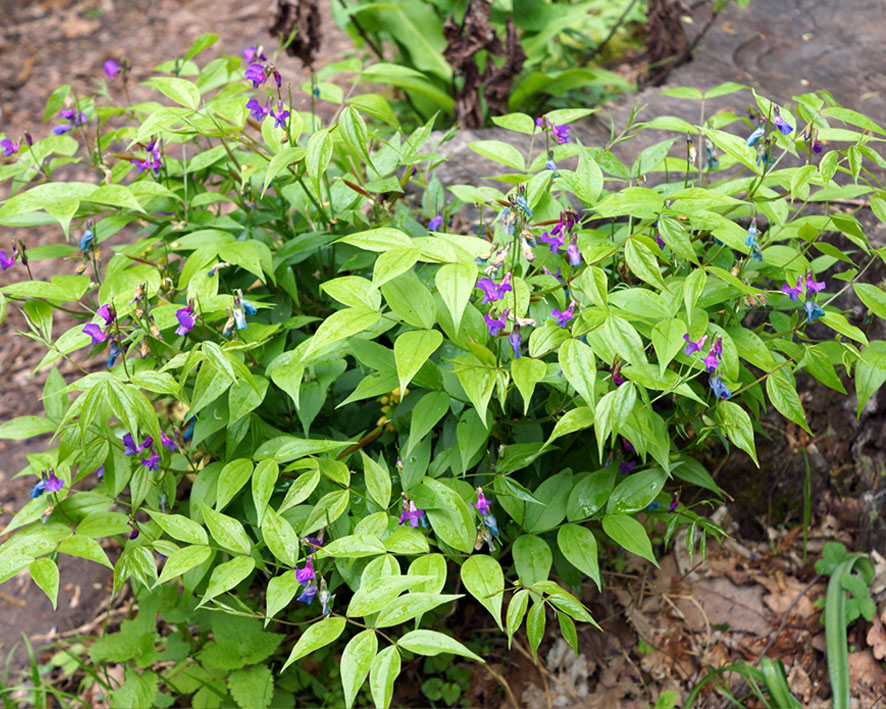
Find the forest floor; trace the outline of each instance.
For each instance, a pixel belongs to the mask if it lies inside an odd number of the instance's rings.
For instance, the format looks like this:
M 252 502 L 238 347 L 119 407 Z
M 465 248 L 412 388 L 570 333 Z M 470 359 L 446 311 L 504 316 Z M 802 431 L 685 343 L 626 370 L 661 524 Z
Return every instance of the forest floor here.
M 480 608 L 461 617 L 464 638 L 488 638 L 490 671 L 475 669 L 461 693 L 470 706 L 587 707 L 650 707 L 668 690 L 682 703 L 708 669 L 739 661 L 755 664 L 762 655 L 784 661 L 790 686 L 805 707 L 829 706 L 829 687 L 820 607 L 827 582 L 812 567 L 826 541 L 839 540 L 852 550 L 871 538 L 859 532 L 859 518 L 867 510 L 862 498 L 882 489 L 885 397 L 875 398 L 858 424 L 852 396 L 837 406 L 817 388 L 804 391 L 814 437 L 775 424 L 762 472 L 730 458 L 722 460 L 717 479 L 732 498 L 712 513 L 732 538 L 721 547 L 709 542 L 706 562 L 688 558 L 680 538 L 657 568 L 633 557 L 605 575 L 605 592 L 588 587 L 583 596 L 606 633 L 585 627 L 579 631 L 580 655 L 576 658 L 558 635 L 553 617 L 536 667 L 520 635 L 509 651 Z M 148 77 L 154 64 L 180 54 L 201 34 L 215 31 L 221 39 L 206 55 L 237 54 L 249 44 L 270 45 L 268 3 L 237 0 L 5 0 L 0 39 L 0 127 L 14 140 L 27 129 L 37 137 L 50 129 L 39 122 L 48 96 L 57 84 L 95 85 L 105 59 L 127 57 L 133 64 L 133 84 Z M 707 58 L 677 71 L 669 83 L 679 85 L 736 80 L 762 86 L 783 100 L 812 86 L 830 89 L 848 106 L 865 111 L 886 106 L 886 95 L 870 66 L 883 66 L 883 43 L 875 44 L 875 14 L 878 1 L 848 0 L 842 11 L 859 30 L 849 40 L 838 33 L 846 21 L 823 15 L 832 11 L 800 0 L 762 0 L 743 15 L 731 9 L 717 21 L 699 51 Z M 56 613 L 25 573 L 0 588 L 0 654 L 11 653 L 9 682 L 28 659 L 20 634 L 29 636 L 41 664 L 51 657 L 50 643 L 113 626 L 126 616 L 128 598 L 118 597 L 109 604 L 111 572 L 98 565 L 62 562 L 59 607 Z M 877 570 L 873 591 L 880 601 L 873 623 L 856 623 L 849 633 L 853 699 L 861 707 L 886 706 L 886 601 L 886 563 L 876 548 L 872 550 Z M 43 355 L 25 338 L 11 336 L 24 322 L 12 307 L 0 330 L 0 358 L 5 374 L 0 396 L 0 421 L 43 411 L 40 396 L 46 373 L 32 371 Z M 0 530 L 28 499 L 33 476 L 15 477 L 40 444 L 0 441 Z M 323 2 L 325 36 L 317 66 L 341 59 L 352 43 L 333 23 Z M 804 548 L 800 496 L 804 454 L 813 460 L 812 518 Z M 406 669 L 395 701 L 403 706 L 427 706 L 417 668 Z M 294 86 L 310 78 L 298 61 L 285 56 L 277 65 Z M 27 232 L 29 246 L 63 240 L 59 228 Z M 47 261 L 33 264 L 35 278 L 49 277 Z M 0 247 L 8 249 L 8 236 L 26 236 L 5 228 Z M 62 365 L 62 375 L 73 375 L 74 365 Z M 721 706 L 710 694 L 701 705 Z M 0 275 L 0 285 L 9 282 L 9 272 Z M 658 94 L 648 89 L 643 100 Z

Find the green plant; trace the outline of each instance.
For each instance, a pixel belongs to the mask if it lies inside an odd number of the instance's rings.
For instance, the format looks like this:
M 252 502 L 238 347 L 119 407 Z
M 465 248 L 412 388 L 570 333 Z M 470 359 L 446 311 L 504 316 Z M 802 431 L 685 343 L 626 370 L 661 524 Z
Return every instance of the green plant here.
M 871 342 L 832 301 L 850 288 L 877 317 L 886 316 L 886 293 L 859 280 L 883 251 L 872 248 L 853 214 L 805 214 L 789 200 L 818 204 L 869 194 L 877 215 L 886 216 L 881 188 L 864 162 L 885 163 L 871 146 L 881 127 L 820 93 L 798 97 L 797 113 L 810 139 L 787 109 L 754 94 L 763 121 L 755 153 L 748 138 L 723 130 L 740 119 L 722 112 L 696 126 L 666 115 L 631 124 L 606 145 L 589 147 L 568 141 L 568 126 L 589 110 L 553 110 L 538 122 L 521 112 L 499 118 L 516 140 L 474 142 L 473 151 L 507 169 L 502 191 L 487 185 L 441 185 L 432 170 L 441 161 L 429 122 L 405 134 L 384 97 L 350 97 L 330 122 L 293 110 L 266 59 L 255 60 L 245 74 L 238 58 L 222 57 L 199 67 L 193 59 L 216 39 L 208 35 L 147 82 L 167 100 L 128 105 L 59 87 L 48 100 L 47 120 L 67 105 L 54 135 L 16 145 L 1 174 L 14 194 L 0 206 L 0 224 L 61 228 L 65 241 L 33 247 L 19 240 L 2 262 L 11 283 L 0 290 L 0 317 L 10 302 L 20 306 L 22 334 L 44 349 L 43 416 L 25 416 L 0 424 L 0 437 L 20 439 L 52 433 L 50 450 L 28 456 L 34 496 L 8 523 L 0 553 L 0 582 L 26 569 L 55 605 L 59 590 L 58 555 L 81 557 L 114 568 L 114 588 L 134 587 L 139 613 L 90 645 L 89 658 L 116 705 L 275 706 L 310 703 L 311 694 L 352 706 L 367 680 L 373 703 L 388 706 L 403 661 L 446 654 L 483 661 L 440 623 L 471 595 L 510 639 L 524 627 L 531 651 L 538 652 L 549 618 L 577 652 L 576 622 L 595 623 L 578 595 L 584 579 L 602 586 L 601 563 L 630 552 L 657 564 L 652 535 L 668 544 L 679 527 L 700 554 L 717 527 L 698 513 L 707 498 L 721 493 L 707 466 L 734 445 L 755 459 L 754 424 L 766 404 L 808 429 L 794 378 L 803 371 L 844 392 L 836 367 L 853 374 L 860 407 L 886 377 L 884 342 Z M 609 149 L 653 128 L 697 136 L 703 163 L 671 155 L 674 137 L 652 145 L 627 167 Z M 451 233 L 448 220 L 472 203 L 482 207 L 480 236 Z M 70 161 L 84 161 L 95 182 L 57 178 Z M 815 133 L 821 140 L 849 142 L 817 159 Z M 823 240 L 830 229 L 844 233 L 852 251 Z M 109 538 L 123 545 L 113 564 L 100 542 Z M 116 687 L 104 668 L 124 664 L 124 682 Z M 805 166 L 779 167 L 790 155 L 807 155 Z M 746 89 L 731 83 L 708 92 L 709 97 Z M 255 99 L 245 77 L 271 94 Z M 62 360 L 78 372 L 63 377 Z
M 754 696 L 768 709 L 802 709 L 802 705 L 789 690 L 782 661 L 762 657 L 760 669 L 739 661 L 718 669 L 710 669 L 687 697 L 684 707 L 690 709 L 695 703 L 702 689 L 709 683 L 715 683 L 719 691 L 728 699 L 732 706 L 741 707 L 746 706 L 722 680 L 726 675 L 734 673 L 739 675 L 744 679 Z M 763 686 L 768 694 L 764 694 Z
M 870 622 L 876 611 L 876 605 L 870 595 L 870 587 L 874 574 L 873 564 L 866 556 L 856 553 L 848 553 L 844 545 L 838 542 L 827 542 L 822 551 L 822 558 L 815 563 L 816 573 L 830 576 L 824 603 L 824 620 L 826 635 L 827 661 L 835 709 L 847 709 L 850 702 L 850 689 L 847 626 L 861 616 Z

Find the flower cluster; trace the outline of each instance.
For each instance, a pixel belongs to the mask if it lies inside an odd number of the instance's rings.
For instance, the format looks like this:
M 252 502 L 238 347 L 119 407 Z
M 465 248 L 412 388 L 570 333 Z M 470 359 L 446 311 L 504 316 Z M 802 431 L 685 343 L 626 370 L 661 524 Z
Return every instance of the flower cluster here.
M 577 244 L 577 234 L 573 231 L 578 223 L 578 215 L 571 209 L 562 210 L 559 220 L 549 232 L 543 232 L 539 239 L 542 243 L 546 243 L 552 253 L 558 253 L 565 245 L 570 264 L 574 267 L 581 264 L 581 256 Z M 569 243 L 566 247 L 566 239 L 569 239 Z
M 128 433 L 123 436 L 124 452 L 126 456 L 140 455 L 147 450 L 148 456 L 141 459 L 141 464 L 150 470 L 155 471 L 159 469 L 160 456 L 155 448 L 152 436 L 147 436 L 141 445 L 137 445 L 135 442 L 131 433 Z M 174 440 L 161 431 L 161 444 L 171 452 L 179 449 Z
M 278 89 L 281 87 L 282 83 L 281 75 L 272 64 L 268 64 L 268 60 L 261 47 L 249 46 L 243 53 L 243 58 L 248 64 L 244 74 L 245 78 L 253 83 L 253 88 L 257 88 L 266 82 L 269 76 L 273 77 Z
M 146 147 L 147 157 L 143 160 L 139 160 L 135 158 L 129 159 L 137 168 L 139 174 L 147 170 L 153 170 L 155 175 L 159 175 L 160 169 L 163 165 L 160 155 L 160 146 L 158 140 L 154 137 Z
M 97 323 L 89 323 L 83 327 L 83 332 L 91 337 L 91 343 L 93 346 L 104 342 L 113 337 L 111 330 L 111 326 L 115 320 L 115 313 L 112 307 L 106 304 L 100 307 L 95 313 L 104 321 L 105 325 L 104 329 Z
M 233 307 L 227 310 L 229 317 L 224 327 L 222 334 L 227 337 L 231 335 L 234 329 L 241 330 L 249 328 L 246 320 L 246 316 L 253 316 L 257 313 L 257 309 L 250 303 L 242 297 L 242 291 L 238 288 L 235 292 Z
M 53 132 L 57 135 L 62 135 L 72 130 L 76 127 L 84 125 L 88 122 L 86 114 L 76 109 L 62 109 L 59 114 L 68 123 L 58 125 L 53 128 Z
M 569 136 L 570 126 L 566 125 L 557 125 L 545 116 L 536 118 L 536 126 L 542 130 L 549 131 L 558 144 L 566 144 L 569 140 Z
M 55 493 L 60 491 L 64 486 L 64 481 L 57 477 L 52 469 L 49 469 L 48 474 L 46 470 L 41 471 L 41 478 L 32 488 L 30 495 L 32 499 L 38 498 L 45 492 Z
M 792 287 L 788 284 L 784 284 L 781 289 L 784 294 L 789 296 L 792 301 L 797 301 L 800 295 L 804 293 L 804 288 L 806 298 L 802 306 L 806 312 L 807 322 L 811 322 L 815 319 L 821 318 L 825 313 L 822 307 L 813 300 L 815 294 L 823 290 L 826 286 L 825 282 L 815 282 L 814 275 L 810 269 L 805 277 L 799 276 L 794 287 Z
M 730 391 L 716 372 L 722 364 L 722 338 L 718 337 L 709 350 L 707 355 L 702 360 L 706 371 L 709 375 L 709 384 L 714 393 L 718 398 L 727 399 L 731 397 Z M 687 343 L 683 351 L 688 356 L 701 351 L 707 339 L 707 335 L 703 335 L 698 341 L 692 341 L 687 333 L 683 335 L 684 339 Z
M 290 116 L 290 111 L 285 110 L 283 103 L 279 99 L 276 103 L 276 109 L 271 107 L 272 100 L 269 96 L 264 106 L 255 98 L 250 99 L 246 104 L 246 108 L 250 110 L 255 121 L 260 122 L 268 115 L 274 117 L 274 124 L 276 128 L 285 129 L 286 125 L 285 121 Z
M 472 505 L 476 508 L 481 519 L 481 523 L 478 528 L 478 534 L 475 549 L 479 550 L 484 542 L 488 545 L 490 551 L 495 551 L 494 538 L 499 537 L 500 535 L 496 520 L 491 510 L 491 504 L 485 496 L 482 487 L 477 487 L 477 502 Z
M 418 508 L 413 500 L 407 498 L 404 493 L 401 513 L 398 525 L 402 525 L 408 521 L 413 528 L 420 526 L 427 527 L 427 523 L 424 512 L 421 508 Z

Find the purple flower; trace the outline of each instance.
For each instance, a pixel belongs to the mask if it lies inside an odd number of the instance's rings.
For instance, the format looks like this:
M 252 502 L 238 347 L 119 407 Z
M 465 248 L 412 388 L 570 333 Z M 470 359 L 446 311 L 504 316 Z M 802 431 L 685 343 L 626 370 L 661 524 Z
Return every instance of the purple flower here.
M 123 436 L 122 441 L 124 444 L 124 452 L 126 456 L 130 456 L 135 454 L 139 452 L 137 446 L 134 441 L 133 437 L 131 433 L 127 433 Z
M 155 175 L 159 175 L 159 171 L 163 164 L 160 158 L 160 147 L 159 142 L 155 139 L 150 142 L 146 149 L 148 154 L 145 160 L 140 161 L 134 158 L 129 161 L 135 164 L 139 173 L 149 169 L 153 170 Z
M 269 97 L 264 107 L 256 98 L 251 98 L 246 104 L 246 108 L 250 110 L 254 119 L 258 122 L 262 122 L 263 118 L 271 113 L 270 105 L 271 103 L 271 98 Z
M 664 240 L 663 239 L 660 234 L 656 234 L 656 242 L 659 246 L 661 251 L 664 251 L 666 245 Z
M 501 284 L 496 284 L 491 278 L 485 277 L 478 280 L 476 287 L 484 292 L 484 298 L 480 304 L 485 304 L 503 299 L 505 293 L 512 291 L 512 287 L 510 283 L 511 273 L 509 272 L 502 281 Z
M 54 127 L 52 132 L 56 135 L 62 135 L 72 130 L 74 126 L 67 124 L 62 124 Z
M 3 149 L 3 154 L 6 158 L 14 154 L 19 150 L 20 142 L 14 142 L 7 138 L 3 138 L 5 139 L 0 140 L 0 145 Z
M 773 123 L 783 135 L 788 135 L 793 131 L 793 127 L 784 120 L 780 115 L 780 108 L 774 105 L 773 110 L 774 114 Z
M 111 324 L 114 320 L 115 316 L 109 305 L 106 304 L 101 306 L 97 309 L 96 314 L 103 319 L 106 325 Z
M 567 253 L 570 263 L 574 267 L 579 266 L 582 262 L 581 255 L 577 246 L 575 234 L 573 235 L 569 245 L 567 248 Z
M 542 266 L 543 273 L 556 279 L 557 281 L 562 283 L 561 273 L 561 269 L 558 268 L 558 270 L 556 274 L 550 271 L 546 266 Z
M 803 277 L 799 276 L 797 280 L 795 288 L 790 287 L 788 284 L 784 284 L 781 289 L 783 293 L 789 296 L 792 301 L 797 301 L 800 294 L 803 294 Z
M 623 446 L 626 451 L 630 453 L 636 453 L 635 448 L 631 442 L 627 439 L 625 439 L 627 438 L 623 439 Z
M 47 479 L 45 488 L 48 492 L 53 493 L 60 491 L 64 486 L 64 482 L 59 478 L 55 475 L 54 471 L 50 470 L 49 475 Z
M 296 568 L 296 579 L 300 585 L 307 585 L 307 582 L 316 579 L 315 571 L 313 567 L 313 555 L 309 555 L 306 560 L 304 567 L 300 569 Z
M 506 320 L 509 309 L 505 309 L 498 319 L 494 318 L 488 312 L 484 314 L 484 319 L 490 336 L 494 337 L 500 334 L 500 332 L 507 326 L 507 320 Z
M 508 336 L 509 342 L 516 358 L 520 358 L 521 354 L 520 350 L 522 341 L 522 336 L 520 332 L 519 325 L 516 325 Z
M 195 324 L 193 306 L 190 302 L 187 307 L 176 310 L 176 317 L 180 325 L 175 329 L 175 334 L 184 336 L 194 328 Z
M 481 516 L 488 515 L 491 504 L 485 497 L 482 487 L 478 487 L 477 492 L 478 500 L 473 505 L 478 511 Z
M 307 604 L 311 604 L 318 591 L 318 587 L 316 581 L 312 579 L 308 583 L 300 596 L 296 600 Z
M 85 113 L 79 111 L 75 109 L 65 109 L 60 111 L 60 116 L 64 119 L 68 121 L 68 124 L 64 124 L 54 127 L 53 132 L 57 135 L 61 135 L 70 131 L 75 127 L 86 124 L 87 120 Z
M 242 56 L 247 63 L 252 63 L 257 59 L 261 61 L 267 61 L 267 58 L 264 53 L 262 47 L 251 46 L 242 51 Z
M 707 335 L 703 335 L 698 341 L 693 342 L 689 337 L 688 333 L 684 334 L 683 339 L 688 343 L 684 349 L 684 354 L 689 355 L 701 351 L 707 338 Z
M 275 120 L 275 127 L 281 129 L 285 129 L 285 120 L 289 117 L 290 113 L 288 110 L 284 110 L 282 102 L 278 100 L 276 112 L 272 111 L 269 113 Z
M 101 481 L 103 480 L 105 470 L 104 465 L 102 465 L 94 471 L 97 476 L 98 480 Z
M 811 323 L 815 319 L 823 317 L 825 312 L 821 306 L 812 301 L 807 299 L 804 303 L 803 306 L 807 314 L 807 323 Z
M 400 525 L 404 524 L 408 520 L 413 528 L 418 527 L 425 512 L 421 509 L 416 507 L 414 501 L 404 499 L 399 524 Z
M 129 523 L 132 529 L 131 533 L 128 535 L 129 540 L 134 540 L 139 536 L 140 532 L 134 523 L 130 521 Z
M 714 375 L 714 376 L 709 377 L 709 384 L 716 397 L 722 399 L 728 399 L 732 396 L 730 392 L 719 376 Z
M 633 471 L 636 466 L 636 461 L 622 461 L 619 465 L 619 470 L 622 475 L 627 474 Z
M 572 301 L 567 309 L 561 312 L 556 308 L 553 309 L 552 314 L 560 327 L 567 327 L 569 323 L 574 317 L 574 309 L 577 302 Z
M 552 124 L 552 133 L 558 144 L 566 144 L 569 140 L 569 136 L 570 126 L 564 125 L 557 126 Z
M 0 270 L 4 271 L 13 266 L 15 263 L 17 256 L 15 250 L 10 258 L 6 251 L 0 250 Z
M 812 292 L 816 293 L 824 289 L 826 285 L 825 282 L 815 282 L 813 274 L 810 269 L 807 273 L 805 284 L 807 293 Z
M 175 451 L 179 449 L 173 438 L 170 437 L 165 434 L 166 433 L 161 431 L 161 444 L 171 451 Z
M 159 463 L 161 459 L 159 455 L 152 449 L 150 450 L 151 455 L 146 458 L 142 458 L 141 464 L 147 468 L 152 471 L 157 471 L 159 468 Z
M 272 74 L 275 82 L 278 89 L 282 87 L 282 79 L 280 73 L 275 69 L 273 69 Z
M 557 167 L 556 162 L 550 158 L 545 161 L 545 167 L 549 170 L 555 172 L 555 176 L 556 178 Z
M 109 335 L 107 332 L 103 331 L 99 325 L 95 323 L 89 323 L 83 327 L 83 332 L 90 336 L 92 338 L 91 345 L 99 344 L 104 342 L 108 339 Z
M 817 138 L 813 138 L 812 145 L 812 149 L 815 154 L 819 154 L 823 152 L 823 146 Z
M 707 356 L 703 360 L 704 365 L 707 372 L 710 373 L 714 373 L 721 363 L 722 345 L 722 338 L 718 337 L 717 339 L 710 349 Z
M 551 252 L 556 253 L 565 245 L 565 236 L 562 232 L 558 233 L 552 231 L 552 233 L 544 232 L 539 237 L 539 241 L 548 244 Z
M 668 511 L 669 513 L 673 513 L 677 508 L 679 504 L 679 496 L 675 492 L 670 503 Z
M 625 379 L 620 373 L 620 368 L 613 368 L 611 371 L 613 383 L 618 387 L 625 383 Z
M 104 62 L 104 70 L 107 76 L 111 78 L 115 78 L 120 70 L 120 66 L 117 62 L 112 59 L 109 59 Z
M 251 63 L 244 72 L 244 77 L 248 80 L 252 81 L 253 85 L 253 88 L 257 88 L 267 80 L 265 68 L 263 65 L 256 63 Z
M 439 214 L 429 221 L 428 226 L 428 231 L 437 231 L 441 226 L 443 222 L 443 215 Z
M 746 144 L 750 147 L 754 146 L 758 141 L 765 134 L 765 130 L 762 123 L 746 138 Z

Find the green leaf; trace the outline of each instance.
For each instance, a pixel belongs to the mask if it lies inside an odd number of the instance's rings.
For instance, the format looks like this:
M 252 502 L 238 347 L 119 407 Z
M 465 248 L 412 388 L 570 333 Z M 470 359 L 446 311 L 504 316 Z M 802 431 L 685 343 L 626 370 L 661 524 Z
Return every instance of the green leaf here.
M 525 160 L 521 152 L 511 144 L 495 140 L 485 140 L 472 142 L 468 144 L 469 148 L 480 155 L 496 162 L 513 168 L 521 172 L 525 170 Z
M 159 686 L 159 677 L 156 673 L 146 670 L 140 673 L 132 668 L 126 668 L 124 676 L 125 680 L 122 685 L 112 691 L 109 705 L 115 708 L 122 707 L 128 707 L 137 708 L 154 706 Z
M 346 243 L 364 250 L 376 252 L 385 252 L 392 249 L 412 247 L 412 239 L 404 232 L 398 229 L 384 227 L 386 228 L 381 228 L 368 230 L 340 238 L 336 243 Z
M 300 585 L 297 579 L 295 570 L 291 569 L 280 575 L 272 577 L 267 585 L 266 598 L 266 617 L 265 625 L 281 610 L 287 607 L 295 596 Z
M 466 559 L 460 570 L 461 579 L 467 591 L 479 601 L 492 615 L 500 629 L 504 629 L 501 620 L 501 614 L 504 591 L 504 576 L 500 563 L 490 556 L 474 554 Z
M 773 406 L 785 417 L 799 425 L 811 435 L 800 398 L 790 377 L 783 369 L 776 369 L 770 373 L 766 379 L 766 389 Z
M 372 163 L 369 153 L 369 135 L 365 124 L 358 110 L 352 106 L 347 106 L 342 111 L 339 117 L 338 126 L 339 133 L 344 140 L 345 144 L 359 155 L 363 161 L 371 165 Z
M 197 38 L 193 43 L 183 58 L 184 62 L 201 53 L 206 49 L 216 43 L 218 39 L 218 35 L 214 33 L 206 33 Z
M 405 451 L 405 455 L 409 455 L 413 448 L 446 414 L 449 410 L 450 398 L 447 393 L 439 391 L 425 394 L 412 411 L 408 444 Z
M 200 506 L 206 524 L 212 537 L 223 547 L 233 552 L 244 555 L 249 555 L 253 546 L 242 524 L 236 519 L 213 510 L 201 501 Z
M 736 403 L 729 401 L 720 401 L 717 406 L 717 414 L 726 432 L 732 442 L 751 456 L 755 463 L 759 466 L 755 449 L 753 427 L 749 415 Z
M 241 556 L 220 564 L 214 568 L 207 587 L 198 606 L 202 605 L 211 599 L 235 587 L 250 575 L 255 567 L 255 559 L 248 556 Z
M 374 325 L 380 318 L 380 312 L 362 306 L 361 308 L 348 308 L 335 312 L 324 320 L 317 329 L 303 354 L 304 358 L 322 348 L 354 335 Z
M 378 288 L 410 270 L 418 260 L 421 254 L 419 248 L 411 247 L 397 248 L 386 251 L 378 256 L 375 263 L 372 282 L 374 288 Z
M 481 422 L 485 427 L 487 407 L 495 386 L 495 370 L 489 366 L 485 365 L 472 355 L 463 355 L 456 358 L 454 363 L 456 374 L 465 392 L 474 406 Z
M 113 570 L 113 566 L 110 562 L 104 550 L 98 542 L 90 537 L 83 535 L 75 534 L 62 541 L 57 548 L 59 552 L 90 560 L 103 565 Z
M 621 514 L 607 515 L 602 518 L 603 531 L 614 541 L 628 551 L 649 560 L 658 568 L 658 563 L 654 556 L 649 538 L 643 525 L 633 517 Z
M 594 425 L 594 410 L 586 406 L 582 406 L 570 410 L 558 420 L 545 444 L 545 447 L 549 446 L 555 439 L 574 432 L 588 428 Z
M 573 339 L 569 339 L 562 344 L 559 351 L 559 363 L 565 377 L 589 406 L 596 406 L 595 382 L 596 364 L 592 349 L 581 341 Z
M 351 534 L 336 539 L 326 544 L 323 549 L 314 553 L 318 559 L 327 557 L 342 558 L 358 558 L 383 554 L 387 551 L 379 538 L 369 534 Z
M 414 560 L 410 565 L 407 573 L 411 576 L 417 576 L 427 580 L 414 587 L 414 590 L 432 593 L 438 593 L 443 589 L 447 576 L 446 561 L 442 554 L 434 553 L 422 556 Z
M 862 359 L 856 363 L 855 386 L 858 403 L 857 408 L 857 416 L 860 418 L 865 405 L 872 395 L 880 389 L 886 381 L 886 344 L 882 341 L 873 341 L 870 346 L 865 348 L 862 352 Z
M 472 292 L 477 278 L 477 267 L 472 263 L 460 263 L 456 264 L 445 264 L 439 268 L 435 276 L 435 283 L 438 291 L 452 318 L 456 337 L 458 335 L 463 314 Z
M 845 395 L 847 393 L 829 357 L 822 347 L 818 346 L 812 346 L 807 349 L 805 354 L 804 365 L 807 370 L 819 381 L 829 387 Z
M 374 625 L 379 628 L 395 626 L 413 619 L 439 606 L 456 600 L 463 597 L 463 594 L 447 594 L 416 592 L 412 592 L 396 598 L 380 611 Z
M 442 333 L 436 330 L 417 330 L 404 333 L 398 337 L 394 344 L 394 353 L 401 394 L 405 394 L 408 384 L 434 352 L 439 348 L 443 340 Z
M 275 459 L 263 459 L 256 465 L 251 482 L 252 496 L 257 515 L 257 522 L 261 526 L 263 515 L 274 489 L 279 473 L 279 466 Z
M 609 497 L 607 508 L 607 513 L 625 513 L 643 510 L 657 497 L 668 477 L 666 473 L 660 468 L 653 468 L 631 474 L 618 484 Z
M 361 457 L 363 462 L 364 476 L 365 483 L 370 496 L 382 509 L 387 509 L 390 502 L 390 498 L 392 486 L 390 473 L 369 457 L 365 452 L 361 450 Z
M 317 193 L 320 194 L 320 179 L 327 169 L 332 158 L 334 147 L 334 142 L 327 129 L 321 129 L 313 133 L 309 139 L 306 148 L 305 163 L 308 174 L 315 186 Z
M 262 537 L 270 552 L 279 560 L 292 567 L 296 566 L 299 550 L 299 537 L 288 520 L 280 514 L 274 511 L 272 507 L 266 507 L 261 527 Z
M 437 315 L 437 307 L 433 296 L 429 290 L 413 271 L 410 270 L 383 284 L 381 290 L 386 302 L 395 315 L 414 327 L 424 329 L 430 329 L 434 326 Z
M 419 506 L 425 510 L 432 528 L 439 539 L 462 552 L 472 553 L 476 539 L 476 529 L 473 515 L 459 494 L 441 482 L 432 478 L 425 477 L 421 484 L 414 489 L 414 498 Z
M 28 568 L 31 577 L 37 585 L 46 594 L 50 601 L 54 611 L 57 607 L 57 600 L 59 584 L 59 571 L 55 562 L 48 557 L 41 557 L 31 562 Z
M 485 664 L 483 659 L 468 649 L 458 641 L 445 634 L 430 630 L 414 630 L 401 637 L 396 645 L 414 653 L 427 656 L 436 656 L 442 653 L 451 653 L 472 659 Z
M 222 469 L 218 477 L 215 508 L 220 511 L 228 504 L 244 485 L 253 473 L 253 463 L 250 459 L 241 458 L 229 462 Z
M 533 653 L 533 658 L 537 660 L 537 652 L 543 638 L 544 634 L 545 621 L 544 602 L 540 600 L 534 602 L 527 616 L 527 637 Z
M 659 363 L 660 374 L 664 377 L 664 371 L 676 355 L 685 345 L 683 335 L 687 333 L 687 328 L 684 322 L 678 318 L 660 321 L 653 327 L 651 338 Z
M 514 381 L 523 398 L 524 404 L 524 416 L 528 411 L 530 401 L 536 385 L 543 380 L 546 374 L 547 368 L 543 361 L 529 357 L 522 357 L 511 361 L 511 374 Z
M 192 82 L 185 79 L 174 77 L 154 77 L 146 82 L 146 84 L 159 91 L 172 100 L 182 106 L 196 111 L 199 107 L 200 101 L 200 92 L 196 85 Z
M 344 690 L 346 706 L 350 709 L 354 702 L 357 692 L 364 682 L 372 664 L 376 656 L 378 643 L 375 631 L 371 629 L 366 629 L 353 637 L 345 647 L 341 657 L 340 668 L 342 685 Z
M 323 496 L 313 508 L 301 532 L 300 537 L 308 536 L 322 527 L 328 526 L 342 515 L 348 507 L 349 495 L 349 490 L 336 490 Z
M 228 687 L 233 698 L 241 709 L 267 709 L 271 704 L 274 693 L 274 684 L 273 675 L 270 668 L 262 664 L 258 664 L 245 668 L 238 669 L 232 672 L 228 679 Z
M 527 589 L 523 589 L 515 593 L 509 602 L 506 617 L 506 621 L 509 647 L 510 647 L 513 635 L 518 631 L 525 615 L 530 593 Z
M 632 273 L 644 281 L 663 290 L 668 290 L 661 276 L 657 258 L 653 252 L 637 238 L 627 239 L 625 246 L 625 258 Z
M 329 616 L 318 622 L 312 624 L 300 635 L 288 658 L 281 669 L 281 672 L 294 662 L 310 653 L 335 641 L 342 634 L 347 622 L 344 617 L 333 617 Z
M 568 524 L 561 527 L 558 531 L 557 539 L 558 545 L 565 558 L 574 566 L 594 581 L 599 591 L 602 588 L 598 561 L 597 542 L 593 532 L 585 527 L 573 524 Z
M 292 507 L 300 504 L 310 496 L 319 483 L 321 476 L 319 466 L 302 474 L 292 482 L 283 501 L 277 511 L 281 514 Z
M 162 530 L 175 539 L 191 544 L 200 545 L 208 545 L 209 541 L 206 531 L 203 527 L 189 518 L 178 514 L 165 514 L 150 510 L 146 510 L 152 519 L 160 526 Z
M 394 683 L 401 670 L 401 660 L 398 648 L 390 645 L 377 654 L 373 660 L 370 669 L 370 689 L 376 709 L 386 709 L 390 706 L 393 694 Z
M 553 561 L 553 555 L 549 545 L 541 537 L 525 534 L 518 537 L 514 542 L 512 551 L 514 562 L 520 582 L 525 586 L 530 588 L 540 581 L 548 580 Z
M 540 533 L 554 528 L 561 523 L 566 515 L 567 502 L 572 486 L 573 475 L 570 469 L 566 469 L 544 480 L 534 492 L 534 496 L 542 503 L 541 505 L 531 504 L 526 507 L 524 525 L 526 530 L 535 533 Z
M 201 545 L 190 545 L 176 551 L 169 555 L 166 561 L 162 571 L 155 585 L 159 585 L 179 576 L 191 569 L 201 564 L 209 558 L 212 550 L 207 546 Z
M 21 440 L 52 432 L 56 430 L 57 424 L 45 417 L 28 415 L 15 418 L 0 425 L 0 439 Z
M 886 293 L 880 288 L 871 284 L 861 283 L 854 283 L 853 287 L 857 296 L 875 315 L 886 320 Z
M 613 465 L 585 476 L 577 482 L 570 493 L 567 505 L 567 517 L 570 522 L 588 519 L 605 506 L 615 483 L 615 466 Z

